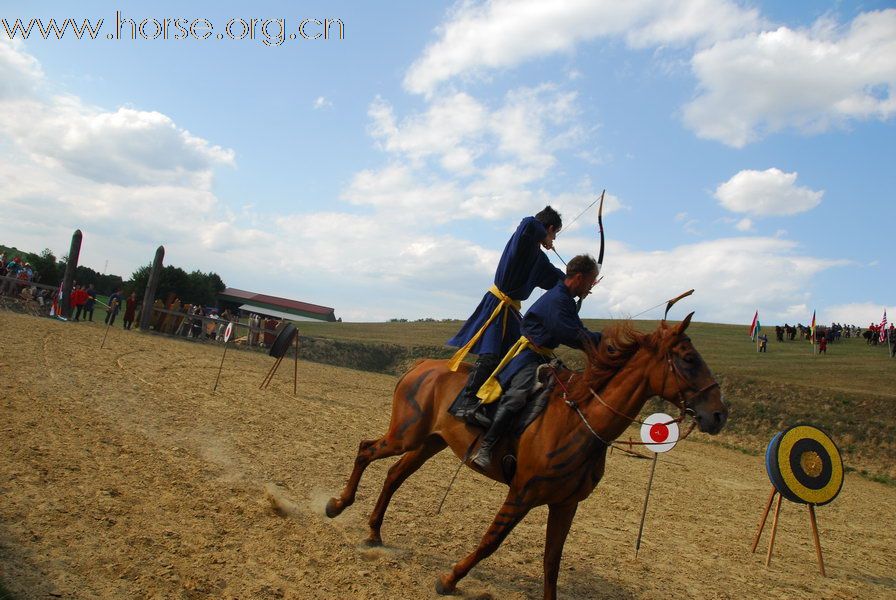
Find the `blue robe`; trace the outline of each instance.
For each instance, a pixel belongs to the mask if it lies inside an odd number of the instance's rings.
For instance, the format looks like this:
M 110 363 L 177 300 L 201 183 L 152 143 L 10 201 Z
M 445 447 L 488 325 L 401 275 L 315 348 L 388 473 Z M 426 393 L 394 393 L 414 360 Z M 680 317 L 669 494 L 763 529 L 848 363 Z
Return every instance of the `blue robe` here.
M 583 324 L 576 311 L 576 302 L 564 282 L 560 281 L 551 289 L 542 295 L 527 311 L 522 322 L 521 333 L 534 344 L 545 349 L 556 349 L 560 344 L 583 350 L 587 339 L 596 346 L 600 343 L 601 336 L 600 332 L 591 332 Z M 498 375 L 498 379 L 503 389 L 507 389 L 513 376 L 525 366 L 534 363 L 545 363 L 549 359 L 530 349 L 526 349 L 507 364 Z
M 547 290 L 565 278 L 565 273 L 551 264 L 547 256 L 540 248 L 541 241 L 548 235 L 544 225 L 533 217 L 525 217 L 505 247 L 495 275 L 494 283 L 501 291 L 512 299 L 522 301 L 527 299 L 537 286 Z M 520 337 L 520 324 L 518 315 L 509 314 L 504 318 L 498 318 L 490 324 L 476 344 L 469 351 L 476 355 L 489 354 L 503 355 Z M 476 309 L 456 335 L 446 343 L 450 346 L 461 347 L 468 343 L 485 323 L 499 303 L 499 299 L 490 292 L 486 292 Z

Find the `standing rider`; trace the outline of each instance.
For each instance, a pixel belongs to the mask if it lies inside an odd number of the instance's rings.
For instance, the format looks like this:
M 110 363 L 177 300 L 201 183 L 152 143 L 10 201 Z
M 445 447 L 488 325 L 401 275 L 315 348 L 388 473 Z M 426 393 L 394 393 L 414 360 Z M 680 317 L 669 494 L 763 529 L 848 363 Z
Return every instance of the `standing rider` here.
M 533 217 L 524 218 L 506 245 L 494 277 L 494 283 L 484 296 L 479 305 L 460 330 L 447 344 L 460 348 L 449 363 L 449 368 L 454 372 L 469 352 L 477 354 L 478 358 L 462 394 L 465 400 L 463 406 L 470 410 L 461 410 L 457 415 L 472 417 L 472 408 L 479 403 L 475 393 L 494 370 L 501 358 L 520 337 L 520 303 L 530 296 L 535 287 L 550 289 L 566 275 L 552 264 L 540 247 L 550 250 L 562 226 L 561 217 L 552 207 L 548 206 Z
M 477 396 L 484 403 L 499 401 L 491 426 L 483 437 L 479 450 L 471 461 L 483 470 L 488 470 L 491 465 L 491 453 L 495 444 L 509 428 L 516 415 L 524 406 L 535 381 L 538 366 L 549 361 L 555 349 L 561 344 L 584 351 L 587 344 L 596 346 L 600 343 L 601 333 L 588 331 L 577 314 L 575 297 L 582 299 L 590 293 L 597 280 L 598 270 L 596 260 L 587 254 L 577 256 L 568 262 L 565 278 L 544 294 L 529 308 L 523 319 L 521 329 L 522 335 L 478 392 Z

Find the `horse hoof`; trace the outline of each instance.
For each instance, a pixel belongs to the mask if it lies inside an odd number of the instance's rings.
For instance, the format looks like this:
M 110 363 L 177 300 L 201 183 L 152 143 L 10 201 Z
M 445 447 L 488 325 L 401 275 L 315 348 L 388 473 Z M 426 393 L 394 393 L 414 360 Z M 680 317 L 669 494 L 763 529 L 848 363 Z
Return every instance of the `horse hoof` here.
M 438 595 L 453 595 L 456 589 L 454 584 L 450 582 L 451 578 L 451 574 L 446 574 L 438 577 L 435 588 Z
M 369 538 L 364 542 L 367 547 L 382 547 L 384 542 L 379 538 Z
M 337 498 L 331 498 L 328 502 L 325 509 L 325 513 L 327 517 L 331 518 L 335 517 L 342 513 L 343 508 L 339 505 L 341 504 Z

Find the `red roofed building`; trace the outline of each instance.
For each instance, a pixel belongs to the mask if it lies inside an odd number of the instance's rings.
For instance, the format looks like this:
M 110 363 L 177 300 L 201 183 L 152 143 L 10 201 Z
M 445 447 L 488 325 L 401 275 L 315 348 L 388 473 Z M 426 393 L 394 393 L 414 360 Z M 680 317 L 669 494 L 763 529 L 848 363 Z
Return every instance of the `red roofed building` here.
M 337 321 L 333 308 L 272 296 L 246 291 L 234 288 L 227 288 L 222 292 L 218 294 L 219 299 L 225 302 L 235 304 L 241 311 L 293 321 Z

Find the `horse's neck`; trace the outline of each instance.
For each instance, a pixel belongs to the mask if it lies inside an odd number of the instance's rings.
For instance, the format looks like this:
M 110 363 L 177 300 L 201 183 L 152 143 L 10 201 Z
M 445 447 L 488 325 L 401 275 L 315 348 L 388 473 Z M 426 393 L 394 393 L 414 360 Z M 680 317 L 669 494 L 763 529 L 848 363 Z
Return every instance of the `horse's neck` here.
M 601 436 L 608 441 L 615 439 L 629 427 L 651 395 L 647 375 L 648 369 L 655 357 L 647 349 L 641 349 L 612 377 L 603 390 L 592 390 L 600 396 L 599 400 L 590 394 L 585 409 L 586 416 Z

